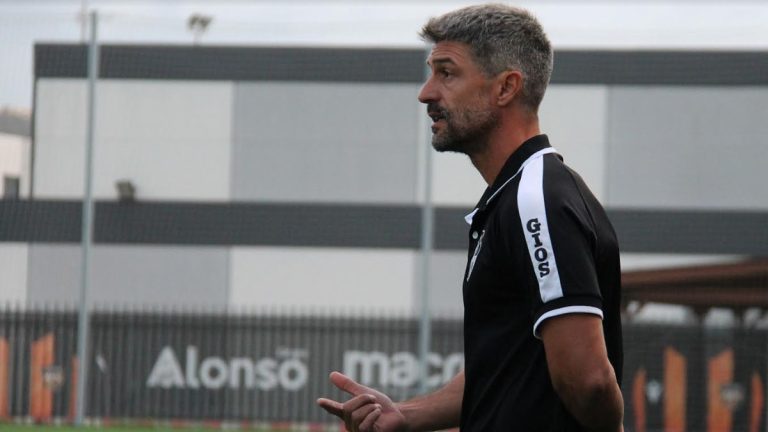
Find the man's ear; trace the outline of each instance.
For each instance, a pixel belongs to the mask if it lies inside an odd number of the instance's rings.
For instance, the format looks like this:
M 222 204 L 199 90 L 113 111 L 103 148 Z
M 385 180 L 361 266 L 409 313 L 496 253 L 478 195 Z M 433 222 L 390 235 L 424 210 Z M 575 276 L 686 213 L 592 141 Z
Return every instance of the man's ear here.
M 518 97 L 522 94 L 523 82 L 523 76 L 520 71 L 512 70 L 508 70 L 498 74 L 497 81 L 496 104 L 499 106 L 506 106 L 510 104 Z

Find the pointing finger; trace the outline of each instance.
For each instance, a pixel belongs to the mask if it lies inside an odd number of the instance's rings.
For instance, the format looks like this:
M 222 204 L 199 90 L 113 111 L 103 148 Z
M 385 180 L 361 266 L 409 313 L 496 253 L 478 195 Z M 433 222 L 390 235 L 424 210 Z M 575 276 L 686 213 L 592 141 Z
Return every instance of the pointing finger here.
M 332 372 L 330 375 L 330 379 L 333 384 L 340 389 L 354 396 L 367 392 L 370 392 L 370 389 L 356 382 L 350 378 L 338 372 Z

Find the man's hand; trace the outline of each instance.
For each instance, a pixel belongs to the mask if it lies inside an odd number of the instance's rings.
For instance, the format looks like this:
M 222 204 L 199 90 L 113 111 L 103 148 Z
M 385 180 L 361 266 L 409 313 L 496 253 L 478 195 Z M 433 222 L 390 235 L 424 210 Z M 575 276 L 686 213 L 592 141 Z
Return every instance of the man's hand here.
M 405 416 L 387 395 L 358 383 L 338 372 L 332 372 L 329 379 L 337 387 L 354 397 L 343 403 L 324 398 L 319 398 L 316 403 L 328 412 L 340 418 L 345 424 L 346 429 L 350 432 L 408 432 Z

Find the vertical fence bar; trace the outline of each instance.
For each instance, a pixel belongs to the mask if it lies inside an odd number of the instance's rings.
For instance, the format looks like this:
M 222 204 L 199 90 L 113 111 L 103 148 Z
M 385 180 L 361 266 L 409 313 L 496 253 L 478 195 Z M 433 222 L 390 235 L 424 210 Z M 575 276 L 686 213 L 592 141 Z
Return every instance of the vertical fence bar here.
M 24 383 L 23 370 L 24 370 L 23 363 L 24 359 L 23 354 L 26 350 L 17 348 L 26 346 L 26 342 L 24 338 L 24 332 L 26 328 L 23 323 L 24 317 L 21 307 L 17 307 L 13 314 L 13 320 L 12 337 L 10 338 L 14 353 L 11 367 L 13 372 L 14 382 L 14 395 L 11 407 L 11 415 L 16 415 L 20 416 L 24 415 L 23 408 Z
M 90 247 L 92 240 L 93 215 L 92 178 L 93 148 L 95 124 L 95 91 L 96 79 L 98 75 L 99 55 L 97 43 L 97 34 L 98 14 L 93 10 L 90 14 L 90 39 L 88 51 L 88 72 L 86 150 L 85 171 L 85 186 L 82 214 L 82 245 L 81 278 L 78 323 L 78 371 L 75 424 L 79 426 L 83 424 L 85 409 L 87 402 L 86 387 L 88 372 L 87 347 L 89 331 L 88 299 L 89 283 Z

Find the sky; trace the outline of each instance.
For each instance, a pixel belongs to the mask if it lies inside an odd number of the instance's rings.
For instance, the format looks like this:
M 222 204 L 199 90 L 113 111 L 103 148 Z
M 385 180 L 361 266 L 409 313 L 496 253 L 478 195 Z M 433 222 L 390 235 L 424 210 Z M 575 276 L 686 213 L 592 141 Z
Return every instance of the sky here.
M 27 109 L 32 105 L 32 53 L 35 42 L 73 43 L 82 40 L 83 31 L 79 17 L 82 10 L 96 10 L 99 15 L 99 41 L 106 43 L 150 44 L 154 43 L 191 44 L 194 37 L 185 24 L 189 16 L 196 13 L 208 15 L 214 19 L 200 41 L 207 45 L 355 46 L 382 47 L 423 47 L 417 36 L 418 29 L 428 18 L 473 2 L 442 0 L 367 0 L 312 0 L 223 0 L 219 1 L 151 0 L 0 0 L 0 106 Z M 768 50 L 768 1 L 676 0 L 538 0 L 513 3 L 530 9 L 540 19 L 556 49 L 637 49 Z

